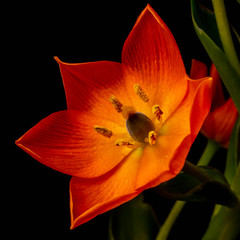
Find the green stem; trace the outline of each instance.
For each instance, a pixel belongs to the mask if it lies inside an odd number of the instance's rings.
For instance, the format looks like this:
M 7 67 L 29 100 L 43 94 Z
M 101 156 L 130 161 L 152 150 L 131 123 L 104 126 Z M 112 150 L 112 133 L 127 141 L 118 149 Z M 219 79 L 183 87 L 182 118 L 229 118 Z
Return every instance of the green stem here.
M 169 234 L 171 229 L 179 215 L 183 208 L 186 203 L 185 201 L 176 201 L 171 210 L 167 218 L 161 228 L 156 238 L 156 240 L 166 240 Z M 220 145 L 213 141 L 209 139 L 206 147 L 201 157 L 198 162 L 198 165 L 208 165 L 210 161 L 218 149 L 219 149 Z M 200 177 L 203 179 L 203 178 L 206 179 L 204 177 Z M 187 164 L 188 166 L 188 162 L 186 160 Z
M 207 145 L 198 162 L 197 165 L 203 165 L 207 166 L 216 152 L 220 147 L 220 145 L 216 142 L 210 139 L 209 139 L 207 143 Z
M 228 59 L 231 64 L 235 69 L 240 76 L 240 65 L 233 42 L 231 35 L 231 34 L 228 21 L 224 3 L 224 0 L 212 0 L 213 7 L 219 32 L 224 51 Z
M 172 208 L 171 211 L 168 216 L 164 223 L 160 229 L 160 230 L 157 236 L 156 240 L 163 240 L 167 239 L 168 236 L 170 231 L 176 220 L 178 216 L 183 208 L 185 204 L 185 202 L 183 201 L 176 201 L 176 202 Z

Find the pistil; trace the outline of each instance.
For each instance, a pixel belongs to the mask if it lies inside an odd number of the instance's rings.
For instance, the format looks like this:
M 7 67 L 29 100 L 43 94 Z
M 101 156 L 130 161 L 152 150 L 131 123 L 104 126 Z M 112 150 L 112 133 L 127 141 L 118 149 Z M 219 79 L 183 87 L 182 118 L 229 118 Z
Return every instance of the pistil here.
M 141 113 L 135 113 L 130 115 L 126 122 L 127 129 L 129 133 L 134 140 L 138 142 L 145 143 L 145 139 L 149 137 L 148 136 L 149 132 L 154 131 L 155 131 L 155 127 L 152 121 L 145 115 Z

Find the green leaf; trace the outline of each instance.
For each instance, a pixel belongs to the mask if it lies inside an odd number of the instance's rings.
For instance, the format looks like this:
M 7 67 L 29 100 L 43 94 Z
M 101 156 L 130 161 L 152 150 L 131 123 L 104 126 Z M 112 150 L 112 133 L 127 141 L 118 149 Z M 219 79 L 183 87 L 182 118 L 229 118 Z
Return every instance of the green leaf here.
M 240 100 L 239 96 L 240 90 L 240 76 L 229 62 L 223 50 L 220 38 L 218 32 L 216 21 L 214 14 L 205 8 L 201 6 L 196 0 L 191 0 L 192 19 L 195 30 L 200 40 L 212 61 L 213 61 L 217 69 L 217 70 L 221 77 L 233 100 L 239 112 L 240 112 Z
M 240 207 L 232 209 L 230 209 L 226 207 L 221 207 L 217 214 L 213 215 L 213 216 L 206 232 L 202 239 L 203 240 L 216 240 L 216 239 L 220 240 L 224 240 L 229 239 L 233 240 L 237 239 L 238 236 L 240 232 L 240 226 L 239 228 L 240 218 Z
M 240 200 L 240 183 L 239 185 L 240 181 L 240 164 L 239 162 L 236 172 L 235 177 L 234 177 L 232 182 L 231 187 L 236 194 L 238 195 L 238 196 Z
M 191 175 L 187 173 L 183 172 L 179 174 L 174 178 L 164 183 L 160 184 L 157 188 L 160 194 L 164 196 L 175 200 L 192 201 L 211 201 L 211 202 L 232 207 L 236 206 L 238 204 L 238 200 L 235 194 L 231 190 L 223 174 L 216 169 L 210 167 L 202 166 L 198 168 L 200 168 L 208 178 L 208 180 L 202 181 Z
M 158 223 L 153 212 L 152 208 L 147 204 L 143 202 L 143 197 L 144 196 L 140 195 L 131 201 L 126 203 L 115 209 L 112 215 L 110 222 L 110 240 L 153 240 L 156 236 L 159 228 Z
M 235 176 L 237 167 L 240 160 L 240 116 L 239 116 L 236 122 L 232 132 L 229 144 L 227 156 L 225 172 L 224 174 L 229 183 L 231 184 L 234 177 Z
M 240 43 L 240 37 L 238 33 L 234 27 L 232 26 L 231 26 L 233 33 L 234 31 L 235 36 L 238 41 L 239 45 Z M 239 0 L 239 1 L 240 1 L 240 0 Z
M 239 236 L 240 232 L 239 224 L 240 220 L 240 204 L 238 204 L 236 208 L 230 209 L 226 207 L 222 206 L 216 206 L 211 220 L 209 224 L 208 228 L 204 236 L 203 235 L 203 240 L 213 240 L 217 239 L 222 240 L 228 239 L 235 240 Z M 228 151 L 226 166 L 225 171 L 225 175 L 231 185 L 231 189 L 237 194 L 238 198 L 240 198 L 240 155 L 240 117 L 238 117 L 233 130 L 230 141 Z

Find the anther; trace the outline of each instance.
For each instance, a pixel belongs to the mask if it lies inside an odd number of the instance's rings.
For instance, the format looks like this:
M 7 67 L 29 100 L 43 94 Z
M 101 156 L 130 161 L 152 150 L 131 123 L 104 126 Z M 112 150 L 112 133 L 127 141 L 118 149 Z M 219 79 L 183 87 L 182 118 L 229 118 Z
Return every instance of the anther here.
M 159 106 L 160 105 L 154 105 L 152 108 L 152 113 L 154 114 L 158 121 L 160 121 L 161 117 L 161 116 L 163 113 Z
M 96 132 L 106 137 L 110 138 L 112 135 L 113 134 L 112 131 L 111 131 L 104 127 L 96 125 L 94 125 L 94 128 Z
M 147 143 L 148 141 L 150 145 L 154 145 L 156 143 L 157 135 L 155 131 L 150 131 L 148 135 Z
M 114 96 L 112 95 L 109 99 L 109 100 L 112 104 L 116 110 L 116 111 L 120 113 L 121 111 L 122 113 L 122 106 L 123 106 L 121 102 Z
M 134 90 L 139 97 L 145 102 L 148 102 L 149 100 L 149 98 L 148 97 L 139 84 L 134 84 Z
M 121 139 L 117 139 L 119 140 L 116 140 L 115 145 L 118 146 L 126 146 L 131 148 L 134 147 L 134 143 L 132 142 L 126 141 Z

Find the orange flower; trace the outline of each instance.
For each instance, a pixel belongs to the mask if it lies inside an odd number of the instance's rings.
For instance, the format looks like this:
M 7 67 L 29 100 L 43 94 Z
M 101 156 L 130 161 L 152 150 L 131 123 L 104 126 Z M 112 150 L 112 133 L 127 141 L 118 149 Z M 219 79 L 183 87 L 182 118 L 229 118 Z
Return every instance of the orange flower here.
M 199 131 L 203 122 L 209 111 L 211 103 L 211 77 L 193 81 L 187 76 L 178 47 L 170 31 L 162 20 L 148 4 L 139 17 L 124 45 L 122 53 L 122 63 L 104 61 L 74 64 L 65 63 L 56 58 L 59 64 L 66 94 L 68 110 L 55 113 L 44 119 L 22 136 L 16 143 L 20 147 L 40 162 L 56 170 L 73 176 L 71 180 L 70 188 L 71 229 L 135 197 L 145 189 L 156 186 L 176 176 L 182 168 L 192 143 Z
M 210 75 L 213 79 L 213 83 L 212 104 L 210 112 L 205 120 L 203 125 L 201 131 L 206 137 L 215 141 L 221 144 L 222 146 L 227 148 L 229 143 L 230 137 L 236 120 L 238 115 L 238 112 L 231 98 L 225 100 L 221 84 L 221 80 L 219 75 L 213 63 L 210 70 Z M 191 70 L 190 77 L 194 79 L 195 78 L 203 77 L 207 76 L 207 66 L 203 63 L 196 60 L 192 60 L 192 66 Z

